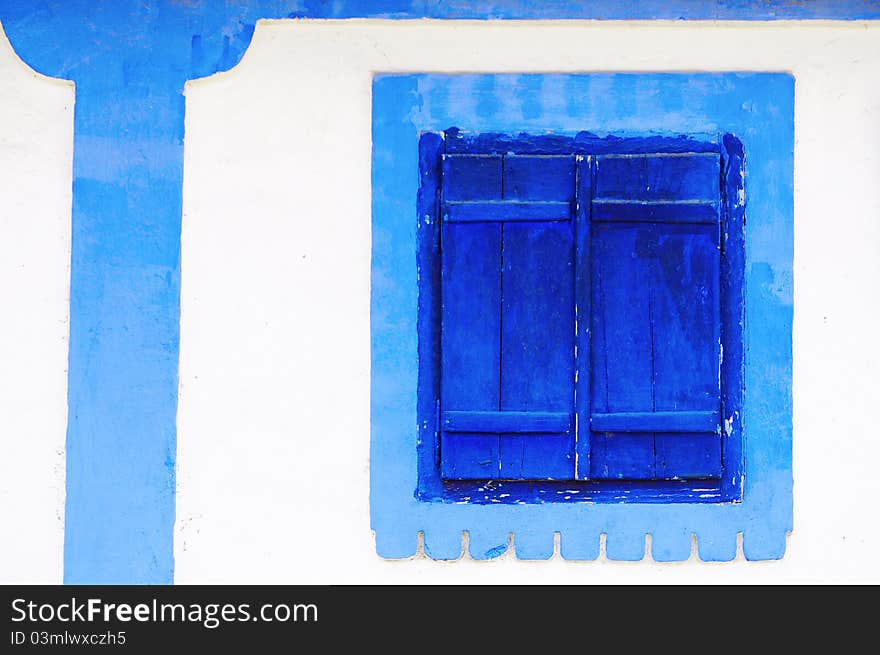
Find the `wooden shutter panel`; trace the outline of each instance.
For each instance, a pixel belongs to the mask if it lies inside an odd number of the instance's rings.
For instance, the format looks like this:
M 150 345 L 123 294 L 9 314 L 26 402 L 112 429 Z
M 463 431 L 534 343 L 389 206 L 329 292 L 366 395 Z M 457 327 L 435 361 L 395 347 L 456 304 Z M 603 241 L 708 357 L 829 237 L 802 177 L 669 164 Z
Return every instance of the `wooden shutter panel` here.
M 591 478 L 598 479 L 661 479 L 718 478 L 721 470 L 720 397 L 720 282 L 719 217 L 720 157 L 717 153 L 597 156 L 592 220 Z
M 508 479 L 513 480 L 574 479 L 574 428 L 572 415 L 574 394 L 574 269 L 572 207 L 574 188 L 574 158 L 483 155 L 446 155 L 443 165 L 443 223 L 441 231 L 441 477 L 445 479 Z

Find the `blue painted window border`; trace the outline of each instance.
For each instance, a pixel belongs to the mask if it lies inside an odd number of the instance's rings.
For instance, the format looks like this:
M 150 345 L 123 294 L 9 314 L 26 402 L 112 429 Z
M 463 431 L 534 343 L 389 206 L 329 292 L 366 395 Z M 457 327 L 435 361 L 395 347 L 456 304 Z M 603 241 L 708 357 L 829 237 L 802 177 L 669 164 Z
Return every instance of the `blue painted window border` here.
M 424 132 L 419 135 L 419 185 L 415 220 L 417 224 L 418 312 L 418 482 L 415 496 L 422 501 L 517 504 L 551 502 L 583 502 L 698 503 L 741 502 L 743 466 L 742 449 L 743 325 L 744 207 L 736 201 L 744 196 L 743 145 L 733 134 L 718 134 L 700 139 L 687 136 L 622 138 L 615 136 L 600 137 L 585 131 L 572 136 L 486 133 L 473 135 L 452 127 L 442 132 Z M 607 154 L 675 153 L 717 153 L 721 159 L 721 202 L 722 256 L 720 262 L 721 340 L 724 354 L 721 365 L 722 415 L 725 427 L 722 437 L 722 471 L 720 480 L 569 480 L 551 481 L 477 480 L 456 481 L 440 479 L 440 431 L 437 410 L 440 394 L 440 261 L 439 250 L 441 215 L 439 193 L 442 154 L 503 154 L 513 151 L 520 155 L 572 155 L 585 157 Z M 577 408 L 584 424 L 588 421 L 589 409 Z
M 606 535 L 605 552 L 610 559 L 639 560 L 645 555 L 645 535 L 650 533 L 653 558 L 662 562 L 688 559 L 694 534 L 703 560 L 730 560 L 736 555 L 738 534 L 747 559 L 782 558 L 792 523 L 791 419 L 791 353 L 793 217 L 794 77 L 784 73 L 606 73 L 565 75 L 378 75 L 373 82 L 371 341 L 371 520 L 379 556 L 406 557 L 416 553 L 419 533 L 423 533 L 425 553 L 438 560 L 459 557 L 465 530 L 471 557 L 492 558 L 507 549 L 511 533 L 518 558 L 548 558 L 553 552 L 554 533 L 559 533 L 560 554 L 567 559 L 593 559 L 599 555 L 600 534 Z M 431 502 L 418 499 L 417 445 L 420 438 L 418 406 L 418 287 L 417 248 L 418 145 L 420 132 L 445 130 L 451 125 L 466 125 L 475 133 L 571 134 L 587 129 L 601 137 L 611 134 L 631 136 L 735 134 L 747 154 L 745 192 L 739 203 L 746 208 L 743 433 L 745 472 L 742 502 L 676 503 L 519 503 Z

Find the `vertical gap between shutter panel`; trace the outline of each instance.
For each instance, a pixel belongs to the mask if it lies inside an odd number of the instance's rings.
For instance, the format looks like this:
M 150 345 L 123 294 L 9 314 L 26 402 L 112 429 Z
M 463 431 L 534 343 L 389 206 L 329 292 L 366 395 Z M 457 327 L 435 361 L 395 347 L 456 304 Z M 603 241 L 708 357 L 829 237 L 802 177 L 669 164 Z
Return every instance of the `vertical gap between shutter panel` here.
M 598 281 L 591 281 L 591 287 L 594 282 L 599 286 L 599 300 L 601 305 L 602 317 L 601 326 L 603 334 L 603 346 L 605 349 L 605 356 L 603 359 L 603 363 L 605 382 L 605 411 L 612 412 L 609 403 L 609 386 L 607 360 L 607 321 L 606 300 L 604 292 L 602 269 L 601 265 L 594 269 L 597 273 Z M 590 192 L 590 210 L 592 213 L 592 205 L 596 187 L 599 165 L 599 161 L 598 157 L 591 157 L 590 162 L 591 187 Z M 590 265 L 592 268 L 592 259 L 598 257 L 598 253 L 592 246 L 592 242 L 595 232 L 592 223 L 592 215 L 591 213 L 590 232 L 589 237 L 591 241 L 590 255 L 591 259 Z M 591 350 L 591 360 L 592 358 L 592 348 Z M 591 311 L 595 311 L 594 307 Z
M 504 222 L 500 222 L 500 251 L 499 284 L 500 288 L 499 299 L 499 386 L 498 407 L 499 411 L 503 411 L 503 362 L 504 348 L 503 343 L 504 303 L 504 253 L 505 245 Z M 496 435 L 498 442 L 498 478 L 501 478 L 503 455 L 501 435 L 500 433 Z M 502 195 L 503 193 L 503 156 L 502 158 Z
M 501 199 L 504 200 L 505 198 L 505 163 L 506 159 L 504 154 L 502 154 L 500 160 L 500 168 L 501 166 L 500 175 L 500 189 Z
M 727 195 L 725 189 L 726 170 L 727 164 L 723 155 L 719 153 L 719 175 L 718 198 L 718 221 L 719 247 L 720 256 L 723 260 L 726 246 L 724 237 L 726 224 L 727 210 L 726 201 Z M 719 278 L 721 268 L 719 265 Z
M 579 316 L 580 305 L 577 293 L 578 287 L 578 214 L 581 200 L 579 194 L 580 168 L 577 155 L 574 160 L 574 212 L 571 218 L 572 236 L 572 255 L 573 269 L 572 281 L 574 305 L 574 365 L 573 388 L 574 444 L 574 479 L 578 480 L 579 468 L 579 445 L 581 438 L 579 420 L 578 402 L 579 400 L 578 387 L 579 371 L 578 344 L 580 323 Z
M 505 244 L 504 223 L 503 220 L 500 224 L 500 259 L 499 282 L 500 287 L 499 300 L 499 385 L 498 408 L 502 412 L 504 408 L 503 395 L 503 365 L 504 347 L 503 343 L 504 305 L 504 252 Z M 505 197 L 505 154 L 500 155 L 500 196 L 503 201 Z M 498 441 L 498 478 L 501 478 L 503 467 L 503 459 L 502 436 L 500 432 L 496 437 Z
M 651 407 L 652 411 L 656 411 L 656 391 L 655 368 L 654 322 L 653 317 L 653 289 L 651 277 L 649 275 L 648 284 L 648 309 L 650 348 L 651 380 L 651 399 L 652 403 Z M 650 267 L 653 271 L 653 266 Z
M 719 255 L 718 266 L 718 297 L 717 301 L 718 309 L 718 355 L 717 378 L 719 417 L 719 430 L 724 420 L 723 411 L 723 402 L 721 370 L 723 362 L 723 336 L 722 332 L 723 322 L 723 312 L 724 308 L 722 300 L 724 293 L 724 287 L 725 233 L 727 213 L 725 199 L 726 195 L 724 189 L 725 167 L 724 157 L 719 152 L 719 177 L 718 198 L 719 202 L 717 239 Z M 721 446 L 722 462 L 724 443 L 722 438 Z
M 654 268 L 653 261 L 651 261 L 650 268 L 651 273 L 648 278 L 648 303 L 650 346 L 651 372 L 651 390 L 652 412 L 656 410 L 655 350 L 654 329 L 653 302 L 653 276 Z M 656 432 L 652 432 L 652 477 L 656 479 L 657 475 L 656 446 Z
M 600 265 L 597 269 L 599 273 L 599 294 L 602 305 L 602 318 L 603 346 L 605 350 L 605 355 L 603 358 L 603 363 L 605 382 L 605 403 L 606 411 L 617 411 L 611 409 L 610 404 L 608 365 L 607 328 L 607 300 L 604 287 L 604 275 Z
M 440 383 L 437 419 L 438 430 L 439 458 L 440 464 L 442 468 L 443 456 L 443 445 L 441 416 L 443 408 L 442 404 L 444 375 L 442 350 L 443 332 L 447 327 L 443 321 L 443 305 L 446 301 L 443 280 L 444 275 L 442 261 L 444 245 L 443 232 L 443 203 L 447 194 L 446 185 L 447 181 L 444 172 L 444 160 L 448 151 L 448 142 L 444 131 L 443 144 L 443 152 L 438 163 L 439 178 L 437 216 L 440 227 L 439 247 L 440 267 L 440 310 L 438 315 L 440 320 L 439 351 L 439 376 Z
M 435 192 L 434 221 L 436 251 L 434 255 L 439 279 L 431 280 L 436 286 L 435 309 L 436 331 L 434 338 L 433 360 L 436 366 L 436 387 L 434 435 L 436 457 L 435 466 L 442 479 L 443 447 L 441 416 L 441 401 L 443 390 L 443 361 L 442 350 L 444 323 L 443 318 L 444 285 L 443 280 L 443 204 L 445 180 L 443 174 L 443 164 L 447 144 L 445 131 L 441 131 L 442 147 L 438 153 L 435 172 L 437 179 L 437 184 Z
M 584 375 L 592 376 L 592 366 L 594 346 L 592 330 L 593 322 L 592 313 L 596 311 L 596 305 L 592 298 L 593 272 L 593 259 L 596 255 L 593 245 L 593 238 L 595 231 L 592 221 L 592 208 L 596 185 L 596 177 L 595 172 L 597 164 L 596 156 L 589 154 L 585 155 L 587 163 L 586 173 L 588 177 L 588 193 L 584 200 L 587 204 L 584 209 L 585 219 L 582 225 L 587 231 L 585 241 L 588 255 L 585 270 L 587 281 L 584 290 L 587 295 L 588 313 L 584 318 L 584 328 L 587 332 L 588 338 L 586 342 L 588 346 L 584 361 Z M 585 421 L 584 429 L 586 433 L 588 459 L 583 477 L 588 478 L 592 477 L 592 468 L 593 456 L 592 449 L 593 443 L 590 421 L 594 390 L 591 377 L 587 377 L 590 392 L 585 400 L 586 404 L 584 415 Z M 607 400 L 607 379 L 606 381 L 606 402 Z
M 721 368 L 724 364 L 724 340 L 726 336 L 724 329 L 724 300 L 726 289 L 724 281 L 724 274 L 727 262 L 727 230 L 728 226 L 727 215 L 727 175 L 730 164 L 730 159 L 725 153 L 723 145 L 725 137 L 721 136 L 720 140 L 722 144 L 721 152 L 717 153 L 719 158 L 718 167 L 718 438 L 720 442 L 718 446 L 718 451 L 721 461 L 718 467 L 722 482 L 720 486 L 724 487 L 724 480 L 727 476 L 725 452 L 727 448 L 727 438 L 724 432 L 724 391 L 721 379 Z

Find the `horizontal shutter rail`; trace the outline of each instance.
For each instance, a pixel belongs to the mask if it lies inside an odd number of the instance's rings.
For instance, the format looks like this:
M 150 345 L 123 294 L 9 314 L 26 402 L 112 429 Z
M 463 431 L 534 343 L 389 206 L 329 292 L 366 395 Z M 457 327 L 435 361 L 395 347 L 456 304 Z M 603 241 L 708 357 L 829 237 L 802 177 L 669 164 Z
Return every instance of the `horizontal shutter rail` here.
M 445 160 L 449 159 L 482 157 L 483 158 L 497 158 L 501 157 L 503 153 L 474 153 L 469 152 L 465 153 L 446 153 L 442 155 L 442 159 Z
M 626 198 L 598 198 L 593 200 L 594 203 L 603 204 L 634 205 L 654 206 L 673 205 L 683 206 L 698 205 L 704 205 L 715 206 L 718 201 L 711 199 L 687 199 L 665 200 L 645 200 Z
M 591 417 L 591 429 L 596 432 L 712 432 L 716 433 L 720 432 L 720 413 L 713 411 L 658 411 L 656 412 L 633 412 L 593 413 Z
M 571 414 L 561 412 L 513 411 L 444 411 L 442 415 L 442 427 L 447 432 L 482 433 L 569 433 L 574 429 Z
M 523 159 L 537 159 L 560 160 L 574 160 L 575 156 L 573 153 L 559 154 L 542 154 L 520 153 L 505 153 L 504 157 L 509 160 L 518 158 Z
M 446 201 L 443 206 L 443 221 L 448 222 L 493 222 L 516 221 L 569 221 L 572 213 L 572 203 L 555 201 Z
M 442 156 L 443 160 L 452 160 L 470 158 L 494 158 L 503 157 L 509 159 L 514 159 L 518 158 L 527 159 L 574 159 L 576 155 L 573 153 L 552 153 L 544 154 L 540 153 L 536 154 L 532 153 L 508 152 L 474 153 L 470 152 L 462 153 L 446 153 Z M 717 157 L 717 153 L 714 153 Z
M 613 159 L 659 158 L 668 157 L 672 158 L 677 157 L 699 157 L 718 158 L 721 154 L 717 151 L 709 151 L 705 152 L 663 152 L 641 153 L 617 153 L 597 154 L 598 160 Z
M 718 205 L 713 201 L 637 201 L 614 199 L 594 199 L 592 205 L 591 222 L 636 222 L 702 224 L 715 224 L 719 222 Z

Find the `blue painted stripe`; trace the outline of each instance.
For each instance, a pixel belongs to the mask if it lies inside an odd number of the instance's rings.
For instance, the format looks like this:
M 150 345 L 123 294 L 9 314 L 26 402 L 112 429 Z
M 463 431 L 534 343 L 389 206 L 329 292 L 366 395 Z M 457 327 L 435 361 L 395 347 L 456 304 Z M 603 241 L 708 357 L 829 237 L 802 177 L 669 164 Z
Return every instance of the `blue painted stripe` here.
M 310 2 L 302 9 L 292 14 L 301 17 L 342 18 L 365 17 L 408 18 L 417 17 L 463 19 L 479 18 L 500 19 L 598 19 L 737 20 L 822 19 L 863 19 L 880 17 L 880 7 L 871 0 L 814 0 L 810 2 L 793 2 L 789 0 L 641 0 L 637 2 L 621 2 L 617 0 L 563 0 L 551 3 L 538 3 L 525 0 L 494 0 L 490 2 L 412 2 L 408 0 L 343 0 L 331 3 Z
M 658 412 L 636 412 L 594 413 L 591 418 L 591 427 L 593 431 L 606 432 L 716 432 L 719 428 L 719 413 L 712 411 L 660 411 Z
M 65 583 L 172 583 L 179 328 L 181 192 L 183 165 L 183 100 L 180 94 L 121 90 L 115 107 L 108 107 L 103 95 L 78 88 L 75 110 L 70 317 L 64 576 Z
M 462 19 L 480 18 L 499 19 L 598 19 L 739 20 L 822 19 L 863 19 L 880 17 L 880 7 L 871 0 L 813 0 L 809 2 L 794 2 L 790 0 L 641 0 L 637 2 L 621 2 L 617 0 L 563 0 L 550 3 L 538 3 L 525 0 L 494 0 L 490 2 L 413 2 L 409 0 L 339 0 L 335 2 L 306 2 L 305 7 L 294 11 L 289 15 L 301 17 L 336 18 L 374 17 L 397 18 L 439 18 Z M 264 6 L 283 5 L 295 6 L 301 3 L 263 1 Z
M 549 3 L 538 3 L 525 0 L 494 0 L 490 2 L 413 2 L 409 0 L 342 0 L 332 3 L 307 2 L 305 7 L 291 13 L 298 17 L 343 18 L 362 17 L 410 18 L 417 17 L 463 19 L 476 18 L 503 19 L 612 19 L 725 20 L 836 19 L 862 19 L 880 17 L 880 7 L 871 0 L 813 0 L 809 2 L 793 2 L 789 0 L 641 0 L 637 2 L 621 2 L 617 0 L 565 0 Z M 292 6 L 300 3 L 263 3 L 268 6 L 288 4 Z

